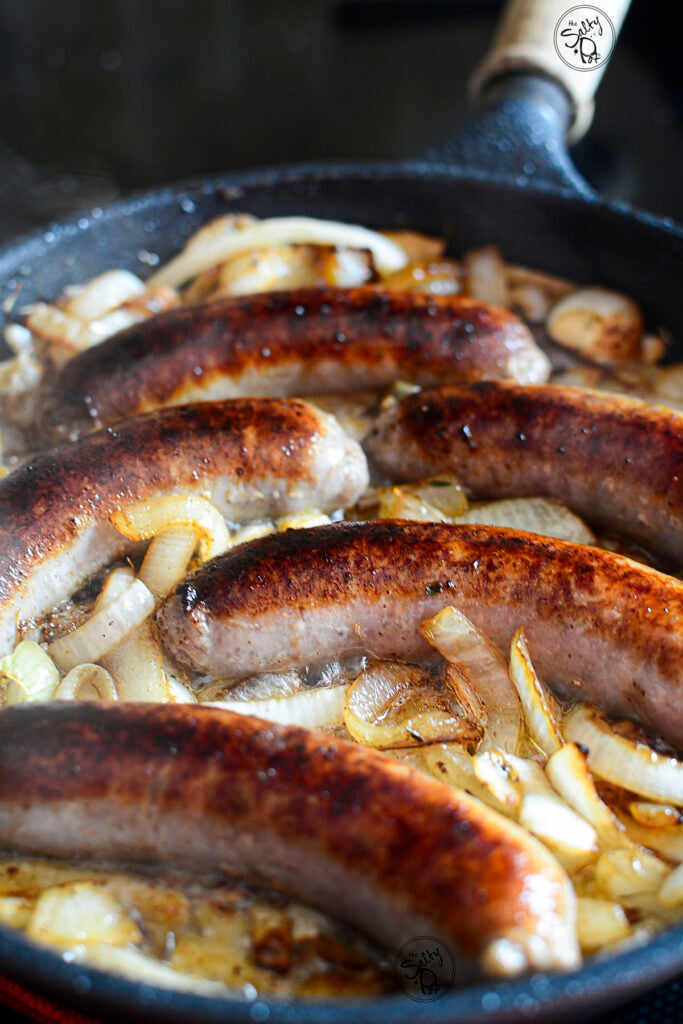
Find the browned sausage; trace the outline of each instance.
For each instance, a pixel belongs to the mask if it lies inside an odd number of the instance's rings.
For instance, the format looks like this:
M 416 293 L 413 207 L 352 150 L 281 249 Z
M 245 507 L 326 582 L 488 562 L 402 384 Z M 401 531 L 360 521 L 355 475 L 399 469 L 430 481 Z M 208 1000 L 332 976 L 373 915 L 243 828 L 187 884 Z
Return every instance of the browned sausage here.
M 564 697 L 592 700 L 611 714 L 635 717 L 673 745 L 683 748 L 683 716 L 678 712 L 683 694 L 683 583 L 607 551 L 492 527 L 388 521 L 343 523 L 267 537 L 220 556 L 183 581 L 158 616 L 163 643 L 181 663 L 210 674 L 239 677 L 292 664 L 302 665 L 361 651 L 382 658 L 414 660 L 426 657 L 430 650 L 417 631 L 420 621 L 446 605 L 456 605 L 505 652 L 516 628 L 522 625 L 528 635 L 531 653 L 542 676 Z
M 683 415 L 632 399 L 569 388 L 488 383 L 444 388 L 410 395 L 384 414 L 363 444 L 381 471 L 396 480 L 407 480 L 447 471 L 454 473 L 470 495 L 478 499 L 541 494 L 562 501 L 597 528 L 630 538 L 676 565 L 683 565 Z
M 348 289 L 306 289 L 222 299 L 203 306 L 173 310 L 127 329 L 69 361 L 45 401 L 43 428 L 53 437 L 80 434 L 138 412 L 164 405 L 245 395 L 285 395 L 360 390 L 387 385 L 397 378 L 432 386 L 446 380 L 505 378 L 536 382 L 546 380 L 550 366 L 526 327 L 513 314 L 464 297 L 436 297 L 412 293 L 383 293 L 371 288 Z
M 18 469 L 0 482 L 0 653 L 6 653 L 15 643 L 17 622 L 44 614 L 72 594 L 82 582 L 125 550 L 129 543 L 109 522 L 110 514 L 126 505 L 168 493 L 207 493 L 229 520 L 241 521 L 314 507 L 332 509 L 354 501 L 367 485 L 367 465 L 359 446 L 344 435 L 334 418 L 299 400 L 246 399 L 217 403 L 206 403 L 154 411 L 53 451 Z
M 462 975 L 485 959 L 495 969 L 495 943 L 508 940 L 522 956 L 518 969 L 576 966 L 578 960 L 572 890 L 561 867 L 535 839 L 473 798 L 372 751 L 296 727 L 283 727 L 216 709 L 141 705 L 53 705 L 13 707 L 0 713 L 0 847 L 25 854 L 96 858 L 128 863 L 169 863 L 237 875 L 307 901 L 354 925 L 395 952 L 411 938 L 427 933 L 450 946 Z

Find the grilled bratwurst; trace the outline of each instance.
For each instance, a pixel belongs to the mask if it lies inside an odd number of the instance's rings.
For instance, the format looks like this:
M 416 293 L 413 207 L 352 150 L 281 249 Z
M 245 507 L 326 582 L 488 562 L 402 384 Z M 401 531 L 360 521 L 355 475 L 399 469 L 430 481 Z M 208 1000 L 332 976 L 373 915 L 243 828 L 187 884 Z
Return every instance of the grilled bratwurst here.
M 683 747 L 683 719 L 678 710 L 683 693 L 683 583 L 610 552 L 499 528 L 391 521 L 363 523 L 341 523 L 265 537 L 215 558 L 185 579 L 161 609 L 158 619 L 162 641 L 182 665 L 214 675 L 240 677 L 293 665 L 305 665 L 360 652 L 380 658 L 418 660 L 429 656 L 430 649 L 417 630 L 420 622 L 448 604 L 456 605 L 500 648 L 506 651 L 516 628 L 523 625 L 538 672 L 561 696 L 593 701 L 609 713 L 635 718 L 676 747 Z
M 172 310 L 127 329 L 68 361 L 45 400 L 43 428 L 50 437 L 73 437 L 154 407 L 248 395 L 290 395 L 364 390 L 385 387 L 398 378 L 428 386 L 447 381 L 499 378 L 538 383 L 547 379 L 550 365 L 523 322 L 508 312 L 468 298 L 431 296 L 413 293 L 383 293 L 369 287 L 349 290 L 316 288 L 221 299 L 206 305 Z
M 550 853 L 518 827 L 472 798 L 373 751 L 296 727 L 283 727 L 216 709 L 181 706 L 102 706 L 87 704 L 12 707 L 0 714 L 0 847 L 28 855 L 96 858 L 125 863 L 168 863 L 235 875 L 282 891 L 317 906 L 363 930 L 391 950 L 424 933 L 447 944 L 457 956 L 459 975 L 476 971 L 484 959 L 488 973 L 503 973 L 511 948 L 515 970 L 576 967 L 579 957 L 574 930 L 574 896 L 565 874 Z
M 77 442 L 56 449 L 11 473 L 0 482 L 0 654 L 10 651 L 17 638 L 17 622 L 45 614 L 69 596 L 96 571 L 123 553 L 130 544 L 109 522 L 111 514 L 127 505 L 166 494 L 207 494 L 227 519 L 239 521 L 315 508 L 331 509 L 354 502 L 368 484 L 365 457 L 357 444 L 346 437 L 334 418 L 299 400 L 245 399 L 218 403 L 203 403 L 157 411 L 128 420 Z
M 382 415 L 363 445 L 381 471 L 395 480 L 410 480 L 446 471 L 455 474 L 471 497 L 480 498 L 544 495 L 561 501 L 597 528 L 630 538 L 676 565 L 683 565 L 683 415 L 629 398 L 555 386 L 524 386 L 494 382 L 464 386 L 452 386 L 410 395 Z

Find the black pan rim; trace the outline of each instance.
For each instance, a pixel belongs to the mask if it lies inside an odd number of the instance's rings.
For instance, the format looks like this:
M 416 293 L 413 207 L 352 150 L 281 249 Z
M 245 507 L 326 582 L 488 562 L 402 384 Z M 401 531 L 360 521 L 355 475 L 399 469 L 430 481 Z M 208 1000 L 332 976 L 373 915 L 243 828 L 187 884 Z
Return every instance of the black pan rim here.
M 413 1024 L 418 1009 L 422 1024 L 511 1024 L 531 1019 L 559 1021 L 580 1011 L 595 1013 L 614 1007 L 676 976 L 683 965 L 683 924 L 659 933 L 648 944 L 608 957 L 592 959 L 574 972 L 536 973 L 513 980 L 479 982 L 447 993 L 435 1001 L 416 1001 L 400 993 L 382 997 L 330 1000 L 274 1000 L 264 996 L 252 1001 L 236 996 L 214 997 L 138 982 L 80 963 L 66 962 L 57 951 L 41 946 L 11 927 L 0 924 L 0 970 L 28 989 L 82 1012 L 125 1015 L 131 1019 L 176 1024 L 190 1020 L 210 1024 L 228 1021 L 241 1024 L 267 1020 L 275 1024 Z
M 211 176 L 198 176 L 150 189 L 138 190 L 102 207 L 87 209 L 66 219 L 50 223 L 16 237 L 0 248 L 0 275 L 16 273 L 11 267 L 31 259 L 45 257 L 54 244 L 69 236 L 80 236 L 102 224 L 143 213 L 146 208 L 160 203 L 192 199 L 193 194 L 212 194 L 223 191 L 230 200 L 239 199 L 239 191 L 266 187 L 270 184 L 286 185 L 304 181 L 365 180 L 388 178 L 403 180 L 413 177 L 421 182 L 449 180 L 463 184 L 488 184 L 509 193 L 522 192 L 549 198 L 561 204 L 575 204 L 657 230 L 683 243 L 683 226 L 671 218 L 647 211 L 621 200 L 606 200 L 597 195 L 585 196 L 568 187 L 560 188 L 520 175 L 516 180 L 482 169 L 462 168 L 444 163 L 415 160 L 398 163 L 317 162 L 248 169 Z

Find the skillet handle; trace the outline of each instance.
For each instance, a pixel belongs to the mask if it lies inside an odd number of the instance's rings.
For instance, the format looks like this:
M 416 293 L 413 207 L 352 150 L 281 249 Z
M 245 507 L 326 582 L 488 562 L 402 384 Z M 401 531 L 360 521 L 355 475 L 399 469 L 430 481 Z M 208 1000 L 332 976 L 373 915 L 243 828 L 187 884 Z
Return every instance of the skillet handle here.
M 474 74 L 472 88 L 476 97 L 482 96 L 495 80 L 513 73 L 539 75 L 562 86 L 570 100 L 572 114 L 568 135 L 569 141 L 574 142 L 584 134 L 592 120 L 594 108 L 593 98 L 608 62 L 631 0 L 598 0 L 599 8 L 591 5 L 571 6 L 571 0 L 565 5 L 552 0 L 512 0 L 507 5 L 490 51 Z

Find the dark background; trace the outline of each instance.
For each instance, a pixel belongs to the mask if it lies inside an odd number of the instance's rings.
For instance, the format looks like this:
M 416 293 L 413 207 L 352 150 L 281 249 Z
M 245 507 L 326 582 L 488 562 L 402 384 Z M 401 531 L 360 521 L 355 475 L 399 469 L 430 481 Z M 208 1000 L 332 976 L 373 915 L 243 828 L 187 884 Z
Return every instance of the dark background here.
M 0 237 L 7 237 L 86 206 L 103 204 L 124 191 L 194 175 L 265 164 L 321 159 L 389 159 L 416 156 L 459 132 L 467 117 L 466 84 L 490 38 L 500 5 L 494 0 L 341 0 L 0 0 Z M 607 194 L 683 219 L 683 195 L 679 183 L 683 164 L 682 99 L 679 40 L 671 20 L 676 6 L 659 0 L 635 0 L 603 87 L 591 136 L 576 149 L 576 162 L 593 184 Z
M 459 133 L 467 120 L 466 83 L 491 36 L 500 4 L 492 0 L 189 0 L 0 0 L 0 241 L 86 207 L 104 204 L 123 192 L 185 177 L 259 165 L 325 159 L 398 159 L 418 155 Z M 664 0 L 635 0 L 600 92 L 594 127 L 574 153 L 577 166 L 600 192 L 683 220 L 683 79 L 680 73 L 680 44 L 673 18 L 678 6 Z M 674 1024 L 683 1020 L 681 983 L 673 983 L 601 1022 L 619 1020 L 624 1024 Z M 0 1009 L 0 1021 L 20 1020 Z

